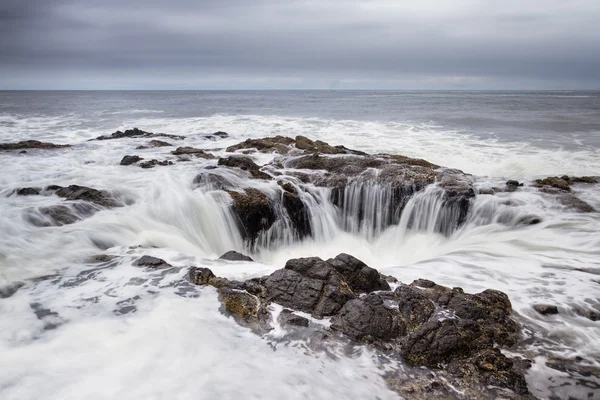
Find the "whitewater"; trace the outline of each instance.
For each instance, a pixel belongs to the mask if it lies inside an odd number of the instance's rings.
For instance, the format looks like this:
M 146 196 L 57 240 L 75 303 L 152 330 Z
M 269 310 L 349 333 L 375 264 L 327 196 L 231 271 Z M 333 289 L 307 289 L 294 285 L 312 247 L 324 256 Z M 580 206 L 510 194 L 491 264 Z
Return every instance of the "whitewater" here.
M 528 183 L 547 176 L 600 176 L 600 130 L 598 94 L 557 93 L 546 111 L 549 93 L 519 94 L 520 104 L 509 94 L 481 94 L 471 105 L 490 98 L 497 103 L 460 110 L 461 122 L 454 121 L 456 94 L 417 94 L 427 113 L 395 103 L 402 93 L 363 93 L 359 102 L 351 95 L 310 94 L 289 106 L 294 94 L 281 94 L 248 107 L 248 94 L 213 94 L 202 98 L 202 111 L 190 106 L 191 98 L 155 94 L 120 102 L 121 96 L 96 94 L 93 100 L 62 93 L 52 100 L 5 92 L 0 97 L 0 143 L 32 139 L 73 146 L 65 149 L 0 152 L 0 398 L 5 399 L 280 399 L 398 399 L 398 395 L 387 388 L 383 375 L 391 370 L 401 373 L 402 365 L 383 363 L 369 347 L 356 345 L 351 353 L 333 348 L 330 353 L 311 351 L 299 341 L 283 341 L 277 329 L 260 337 L 222 313 L 214 288 L 180 284 L 189 266 L 208 266 L 219 276 L 240 280 L 263 276 L 281 268 L 290 258 L 318 256 L 324 259 L 348 252 L 380 272 L 408 283 L 420 277 L 473 293 L 492 287 L 508 294 L 518 322 L 525 327 L 526 344 L 518 351 L 535 362 L 526 376 L 530 392 L 539 398 L 600 398 L 600 323 L 576 314 L 574 307 L 600 312 L 600 213 L 577 213 L 527 184 L 515 192 L 484 193 L 486 188 L 503 187 L 509 178 Z M 445 218 L 435 186 L 413 196 L 395 225 L 378 224 L 386 210 L 385 196 L 369 191 L 367 224 L 359 225 L 351 203 L 341 212 L 331 203 L 327 189 L 317 188 L 303 200 L 310 205 L 314 236 L 299 240 L 283 226 L 276 237 L 266 237 L 250 248 L 238 230 L 225 193 L 195 179 L 200 170 L 217 162 L 201 159 L 148 169 L 118 165 L 125 154 L 140 154 L 147 159 L 165 159 L 165 148 L 136 149 L 147 139 L 91 140 L 99 136 L 133 127 L 187 137 L 179 144 L 205 150 L 218 157 L 227 155 L 226 148 L 249 138 L 301 135 L 369 153 L 399 154 L 472 173 L 478 193 L 461 228 L 441 233 L 438 228 Z M 39 227 L 27 222 L 32 210 L 63 203 L 57 196 L 15 196 L 17 188 L 74 184 L 107 190 L 126 206 L 103 210 L 71 225 Z M 524 122 L 529 114 L 522 105 L 539 104 L 533 113 L 567 113 L 572 119 L 551 128 L 547 120 L 533 128 Z M 131 264 L 143 254 L 158 257 L 178 268 L 174 275 L 142 269 Z M 573 192 L 596 210 L 600 210 L 600 185 L 574 185 Z M 251 263 L 219 260 L 219 255 L 231 250 L 247 253 L 257 261 Z M 552 367 L 552 360 L 568 360 L 583 365 L 589 374 Z M 531 307 L 540 303 L 558 305 L 559 315 L 542 316 Z M 262 166 L 273 160 L 274 154 L 252 153 L 253 161 Z M 203 134 L 226 131 L 227 138 L 207 141 Z M 516 221 L 533 215 L 542 222 L 524 226 Z M 248 181 L 243 184 L 273 191 L 267 182 Z M 361 109 L 380 105 L 382 111 L 362 116 Z M 584 112 L 572 102 L 593 101 Z M 101 265 L 92 260 L 99 255 L 110 256 Z M 491 122 L 494 106 L 502 116 Z M 237 95 L 240 103 L 223 105 Z M 486 121 L 477 120 L 480 112 L 491 118 Z

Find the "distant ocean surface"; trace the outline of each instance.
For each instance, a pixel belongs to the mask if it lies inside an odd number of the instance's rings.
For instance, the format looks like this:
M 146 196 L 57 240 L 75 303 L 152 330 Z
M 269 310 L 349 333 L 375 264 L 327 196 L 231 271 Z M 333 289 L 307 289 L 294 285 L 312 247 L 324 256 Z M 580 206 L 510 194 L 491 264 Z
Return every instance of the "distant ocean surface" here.
M 240 280 L 268 275 L 292 258 L 318 256 L 327 259 L 345 251 L 405 283 L 422 277 L 473 293 L 492 288 L 506 292 L 529 340 L 518 351 L 535 362 L 526 377 L 530 392 L 541 398 L 597 398 L 600 386 L 600 322 L 583 317 L 574 310 L 600 311 L 600 184 L 576 183 L 570 193 L 594 211 L 583 213 L 568 208 L 556 194 L 542 192 L 531 185 L 535 179 L 551 176 L 600 176 L 600 91 L 471 91 L 467 92 L 337 91 L 0 91 L 0 143 L 36 140 L 73 146 L 54 150 L 0 151 L 0 400 L 74 399 L 398 399 L 385 385 L 384 372 L 402 373 L 401 365 L 383 365 L 368 347 L 356 346 L 351 352 L 313 353 L 297 341 L 283 342 L 277 332 L 259 337 L 221 313 L 216 292 L 211 288 L 179 289 L 189 265 L 209 267 L 219 276 Z M 227 147 L 251 138 L 298 135 L 370 153 L 393 153 L 418 158 L 469 173 L 479 194 L 472 199 L 466 223 L 446 236 L 432 229 L 441 214 L 433 191 L 426 191 L 410 204 L 415 213 L 413 226 L 398 223 L 368 234 L 343 222 L 346 216 L 329 201 L 329 188 L 306 187 L 304 193 L 314 194 L 311 223 L 321 229 L 309 239 L 299 240 L 287 232 L 288 242 L 265 242 L 262 247 L 248 249 L 232 218 L 229 193 L 196 182 L 197 174 L 208 171 L 268 192 L 280 190 L 275 181 L 258 182 L 216 167 L 217 158 L 180 162 L 170 153 L 174 147 L 147 147 L 147 137 L 96 141 L 91 139 L 135 127 L 155 133 L 184 136 L 179 139 L 159 137 L 175 145 L 199 148 L 218 157 L 228 156 Z M 71 224 L 38 226 L 30 218 L 52 208 L 74 205 L 47 191 L 23 197 L 15 193 L 20 187 L 45 188 L 51 185 L 80 185 L 108 191 L 126 206 L 103 209 Z M 148 254 L 168 261 L 178 272 L 170 274 L 144 270 L 131 264 L 141 256 Z M 126 154 L 176 162 L 148 169 L 118 164 Z M 229 249 L 249 253 L 257 262 L 227 262 L 216 259 Z M 558 305 L 559 315 L 542 316 L 531 307 L 539 303 Z M 275 155 L 258 153 L 250 155 L 259 166 L 271 162 Z M 510 178 L 526 183 L 513 192 L 500 190 Z M 568 372 L 551 366 L 554 359 L 577 366 Z M 225 131 L 230 136 L 208 141 L 203 134 Z M 112 260 L 100 264 L 89 260 Z

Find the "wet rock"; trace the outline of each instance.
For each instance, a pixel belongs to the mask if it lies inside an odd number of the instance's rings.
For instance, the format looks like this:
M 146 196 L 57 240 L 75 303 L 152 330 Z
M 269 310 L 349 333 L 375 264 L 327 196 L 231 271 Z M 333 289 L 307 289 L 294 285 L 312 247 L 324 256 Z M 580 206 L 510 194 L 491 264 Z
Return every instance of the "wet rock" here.
M 248 139 L 245 141 L 236 145 L 231 146 L 226 149 L 227 152 L 233 152 L 244 149 L 255 149 L 261 152 L 267 153 L 272 152 L 277 152 L 280 154 L 287 154 L 290 150 L 290 145 L 294 143 L 294 139 L 287 137 L 278 136 L 274 137 L 257 139 Z
M 36 226 L 40 227 L 59 226 L 71 224 L 88 217 L 89 217 L 101 209 L 98 208 L 86 203 L 78 203 L 80 202 L 67 205 L 59 205 L 43 207 L 29 213 L 26 217 L 27 221 Z
M 205 152 L 204 150 L 191 147 L 178 147 L 177 149 L 171 152 L 171 154 L 176 155 L 193 155 L 198 158 L 211 159 L 215 159 L 214 155 Z
M 165 261 L 161 259 L 152 256 L 144 255 L 133 263 L 134 266 L 138 266 L 143 267 L 154 269 L 162 269 L 171 268 L 172 266 Z
M 284 327 L 309 327 L 309 321 L 307 318 L 294 314 L 292 310 L 285 309 L 278 315 L 278 322 Z
M 312 231 L 309 212 L 306 206 L 299 196 L 294 190 L 290 191 L 285 188 L 282 194 L 282 204 L 286 211 L 294 228 L 294 231 L 299 238 L 309 237 Z
M 228 251 L 220 257 L 218 258 L 220 259 L 232 261 L 248 261 L 252 262 L 254 261 L 252 258 L 238 252 L 234 251 Z
M 165 160 L 159 161 L 155 159 L 151 159 L 153 160 L 146 161 L 139 164 L 139 168 L 140 167 L 144 169 L 154 168 L 156 166 L 166 166 L 173 165 L 173 161 Z
M 15 191 L 15 194 L 21 196 L 25 196 L 38 195 L 42 192 L 40 188 L 26 187 L 24 188 L 20 188 Z
M 567 191 L 571 190 L 569 183 L 565 180 L 561 178 L 557 177 L 550 177 L 542 179 L 538 179 L 534 181 L 536 187 L 550 186 L 562 190 Z
M 577 306 L 573 308 L 573 311 L 578 315 L 588 319 L 595 322 L 596 321 L 600 321 L 600 311 L 590 309 Z
M 258 190 L 253 188 L 247 188 L 242 192 L 228 191 L 233 201 L 232 208 L 239 222 L 241 229 L 242 236 L 250 242 L 254 242 L 260 233 L 269 229 L 276 220 L 276 215 L 269 199 L 265 194 Z
M 144 159 L 136 155 L 127 155 L 123 157 L 124 158 L 120 161 L 120 165 L 130 165 L 138 162 L 141 160 L 143 160 Z
M 592 176 L 591 176 L 570 177 L 565 175 L 560 178 L 566 181 L 570 184 L 575 183 L 579 183 L 594 184 L 599 182 L 597 178 Z
M 0 299 L 5 299 L 13 296 L 19 289 L 25 285 L 23 282 L 13 282 L 0 286 Z
M 260 167 L 252 161 L 251 157 L 245 156 L 232 156 L 225 158 L 219 158 L 218 163 L 219 166 L 234 168 L 238 168 L 242 170 L 247 171 L 253 177 L 257 179 L 265 179 L 270 180 L 272 177 L 268 174 L 264 172 L 260 171 Z
M 230 284 L 231 282 L 225 278 L 217 277 L 214 274 L 210 269 L 203 267 L 191 267 L 188 272 L 188 280 L 194 284 L 199 285 L 208 285 L 212 286 L 216 288 L 220 288 Z
M 221 131 L 218 131 L 211 134 L 205 135 L 204 134 L 204 138 L 211 140 L 215 140 L 222 139 L 229 137 L 229 134 L 225 132 Z
M 173 135 L 161 133 L 156 133 L 148 132 L 135 128 L 123 131 L 117 131 L 109 135 L 103 135 L 96 138 L 95 140 L 109 140 L 125 138 L 160 137 L 166 137 L 179 140 L 185 139 L 185 136 Z
M 403 323 L 402 330 L 401 332 L 403 335 L 414 330 L 427 321 L 433 314 L 435 310 L 435 304 L 419 290 L 413 287 L 405 285 L 400 285 L 394 292 L 394 296 L 397 300 L 400 317 Z
M 270 324 L 270 315 L 258 297 L 245 291 L 224 287 L 219 290 L 219 299 L 223 304 L 225 310 L 239 323 L 244 326 L 247 326 L 253 330 L 259 332 L 265 332 L 271 329 Z
M 156 140 L 151 140 L 148 144 L 149 147 L 163 147 L 172 146 L 172 144 L 164 141 Z
M 595 212 L 596 210 L 588 203 L 569 193 L 560 193 L 556 198 L 562 205 L 566 206 L 568 210 L 571 210 L 576 212 L 585 213 Z
M 193 181 L 194 185 L 200 186 L 204 187 L 209 190 L 229 190 L 233 189 L 236 185 L 230 180 L 226 177 L 221 174 L 212 172 L 202 172 L 195 177 Z M 204 168 L 206 169 L 213 170 L 218 167 L 212 168 Z
M 370 294 L 363 298 L 352 299 L 345 303 L 341 310 L 332 320 L 331 328 L 359 341 L 369 341 L 374 339 L 385 340 L 389 340 L 397 338 L 400 333 L 400 320 L 397 310 L 387 307 L 381 297 L 376 294 Z
M 25 140 L 27 141 L 22 141 L 14 143 L 0 143 L 0 150 L 11 150 L 34 149 L 53 149 L 70 147 L 72 145 L 63 145 L 46 142 L 42 142 L 34 140 Z
M 558 314 L 558 310 L 557 306 L 544 304 L 537 304 L 532 307 L 537 311 L 537 312 L 543 315 L 549 315 Z
M 71 185 L 67 187 L 58 187 L 55 192 L 56 195 L 72 201 L 79 200 L 99 205 L 103 207 L 117 207 L 121 205 L 106 191 L 102 191 L 88 187 L 76 185 Z M 53 189 L 57 187 L 56 185 Z
M 517 190 L 519 186 L 520 187 L 523 186 L 523 183 L 519 183 L 518 181 L 514 180 L 510 180 L 506 182 L 506 187 L 508 192 L 513 192 Z

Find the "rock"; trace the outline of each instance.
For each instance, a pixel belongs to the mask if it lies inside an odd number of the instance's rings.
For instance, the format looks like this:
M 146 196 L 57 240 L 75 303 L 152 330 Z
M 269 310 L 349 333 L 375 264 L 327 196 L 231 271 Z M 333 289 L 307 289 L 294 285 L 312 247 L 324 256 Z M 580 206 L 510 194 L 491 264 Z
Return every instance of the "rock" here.
M 243 149 L 255 149 L 261 152 L 267 153 L 270 152 L 278 152 L 281 154 L 287 154 L 290 150 L 290 145 L 294 143 L 294 139 L 288 137 L 276 136 L 276 137 L 257 139 L 248 139 L 245 141 L 236 145 L 231 146 L 226 149 L 227 152 L 234 152 Z
M 426 296 L 422 292 L 422 291 L 407 285 L 400 285 L 394 292 L 394 296 L 398 302 L 398 308 L 403 325 L 401 333 L 404 335 L 414 330 L 427 321 L 433 314 L 435 310 L 435 304 Z
M 146 169 L 152 168 L 156 166 L 164 166 L 173 165 L 173 162 L 168 160 L 159 161 L 155 159 L 151 159 L 153 160 L 146 161 L 139 164 L 140 167 Z
M 15 191 L 16 195 L 23 196 L 39 195 L 41 193 L 41 189 L 40 188 L 26 187 L 24 188 L 20 188 Z
M 579 177 L 570 177 L 569 180 L 570 183 L 581 183 L 594 184 L 599 182 L 597 178 L 596 177 L 588 176 L 583 176 Z
M 232 208 L 238 219 L 240 225 L 243 238 L 253 243 L 260 233 L 269 229 L 276 220 L 276 215 L 268 197 L 259 190 L 251 188 L 246 188 L 242 193 L 234 191 L 228 191 L 233 201 Z
M 0 299 L 5 299 L 10 297 L 14 295 L 19 289 L 25 285 L 25 283 L 21 282 L 12 282 L 7 284 L 3 284 L 0 288 Z
M 174 135 L 159 133 L 153 133 L 144 131 L 137 128 L 134 128 L 123 131 L 117 131 L 109 135 L 98 136 L 95 140 L 108 140 L 124 138 L 130 138 L 153 137 L 167 137 L 173 139 L 180 140 L 185 139 L 185 136 Z
M 577 306 L 578 307 L 573 307 L 573 311 L 580 316 L 581 316 L 595 322 L 596 321 L 600 321 L 600 312 L 595 310 L 590 310 L 590 309 Z
M 282 327 L 309 327 L 309 321 L 307 318 L 294 314 L 291 310 L 285 309 L 278 315 L 278 321 Z
M 588 213 L 596 211 L 590 204 L 580 199 L 574 195 L 570 193 L 566 193 L 562 192 L 556 196 L 556 199 L 569 210 L 582 213 Z
M 383 340 L 389 340 L 397 338 L 400 332 L 399 317 L 398 312 L 391 308 L 385 306 L 382 298 L 376 294 L 370 294 L 364 298 L 353 299 L 346 302 L 338 314 L 332 320 L 331 329 L 339 331 L 352 338 L 359 341 L 376 339 Z
M 247 171 L 253 177 L 257 179 L 267 179 L 269 180 L 273 177 L 261 171 L 259 166 L 253 162 L 251 158 L 247 156 L 231 156 L 227 158 L 219 158 L 217 165 L 233 168 L 238 168 L 242 170 Z
M 534 181 L 536 187 L 550 186 L 558 189 L 566 191 L 570 191 L 571 189 L 569 183 L 565 180 L 561 178 L 555 177 L 547 177 L 549 178 L 542 179 L 538 179 Z
M 270 315 L 259 299 L 255 296 L 247 292 L 227 287 L 224 287 L 219 290 L 219 299 L 223 304 L 225 310 L 239 323 L 244 326 L 248 326 L 253 330 L 257 332 L 265 332 L 271 329 L 270 324 Z
M 26 218 L 30 223 L 38 227 L 59 226 L 71 224 L 88 217 L 99 211 L 99 208 L 90 204 L 77 202 L 67 205 L 59 205 L 43 207 L 29 213 Z
M 205 152 L 204 150 L 191 147 L 178 147 L 177 149 L 171 152 L 171 154 L 176 155 L 193 155 L 198 158 L 211 159 L 215 159 L 214 155 Z
M 55 190 L 56 195 L 72 201 L 79 200 L 99 205 L 103 207 L 117 207 L 121 205 L 107 192 L 83 186 L 75 185 L 71 185 L 66 187 L 53 186 L 52 189 L 48 188 L 50 190 Z
M 557 307 L 553 305 L 541 304 L 537 304 L 533 306 L 533 307 L 537 312 L 543 315 L 549 315 L 558 314 L 558 309 Z
M 145 267 L 153 269 L 162 269 L 171 268 L 172 266 L 165 261 L 161 259 L 152 256 L 144 255 L 133 263 L 134 267 L 135 266 Z
M 519 183 L 518 181 L 514 180 L 510 180 L 506 182 L 507 191 L 509 192 L 513 192 L 517 190 L 519 186 L 520 187 L 523 186 L 523 183 Z
M 230 190 L 234 188 L 236 184 L 221 174 L 216 173 L 212 172 L 202 172 L 195 177 L 193 181 L 194 185 L 206 187 L 209 190 Z M 209 169 L 210 170 L 214 169 L 217 167 Z
M 219 258 L 219 259 L 232 261 L 248 261 L 252 262 L 254 261 L 252 258 L 245 255 L 237 252 L 235 251 L 228 251 L 220 257 Z
M 127 155 L 125 156 L 124 156 L 120 163 L 120 165 L 130 165 L 138 162 L 141 160 L 143 160 L 144 159 L 136 155 Z
M 28 140 L 26 141 L 22 141 L 14 143 L 0 143 L 0 150 L 11 150 L 34 149 L 49 149 L 64 148 L 72 146 L 67 144 L 66 145 L 62 145 L 46 142 L 42 142 L 34 140 Z
M 149 147 L 163 147 L 172 146 L 172 144 L 164 141 L 156 140 L 151 140 L 148 144 Z
M 311 235 L 312 230 L 309 212 L 306 206 L 298 194 L 294 191 L 291 192 L 285 188 L 283 188 L 282 197 L 282 204 L 286 211 L 290 219 L 290 221 L 298 238 L 303 238 Z
M 221 131 L 218 131 L 211 134 L 205 135 L 203 137 L 210 140 L 214 140 L 223 139 L 229 137 L 229 134 L 225 132 Z

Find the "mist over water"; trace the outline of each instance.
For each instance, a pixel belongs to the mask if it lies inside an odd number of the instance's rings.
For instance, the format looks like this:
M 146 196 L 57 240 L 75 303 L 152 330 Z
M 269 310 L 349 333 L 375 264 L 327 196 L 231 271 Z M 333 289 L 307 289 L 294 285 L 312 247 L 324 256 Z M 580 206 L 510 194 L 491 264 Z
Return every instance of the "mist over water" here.
M 181 284 L 187 266 L 209 266 L 217 275 L 241 280 L 265 275 L 283 266 L 289 258 L 316 256 L 327 258 L 345 252 L 406 283 L 421 277 L 476 293 L 490 287 L 507 293 L 532 345 L 518 350 L 537 361 L 526 377 L 533 395 L 584 398 L 600 387 L 600 381 L 592 376 L 582 385 L 575 376 L 546 367 L 544 359 L 581 357 L 589 366 L 600 368 L 600 324 L 575 314 L 573 306 L 600 312 L 600 213 L 573 213 L 553 197 L 526 186 L 515 192 L 475 196 L 464 225 L 456 229 L 453 211 L 443 207 L 435 185 L 411 197 L 400 216 L 388 208 L 390 193 L 383 187 L 348 185 L 343 207 L 332 205 L 329 189 L 310 187 L 303 193 L 313 226 L 314 236 L 300 241 L 283 221 L 251 246 L 244 242 L 229 209 L 230 196 L 207 182 L 193 181 L 201 170 L 217 161 L 199 159 L 151 169 L 118 165 L 124 154 L 140 154 L 146 159 L 164 160 L 170 148 L 135 149 L 146 139 L 88 140 L 98 136 L 130 128 L 187 136 L 181 145 L 206 149 L 221 157 L 226 147 L 249 138 L 301 135 L 371 153 L 381 152 L 416 157 L 472 174 L 475 188 L 502 187 L 508 178 L 527 182 L 551 175 L 600 176 L 600 92 L 125 92 L 0 92 L 0 143 L 31 139 L 74 145 L 65 149 L 0 153 L 0 288 L 19 288 L 14 295 L 0 299 L 0 399 L 139 398 L 168 399 L 208 398 L 398 398 L 386 388 L 379 359 L 368 349 L 357 345 L 351 353 L 333 350 L 334 356 L 311 351 L 300 343 L 280 343 L 274 333 L 260 338 L 221 313 L 214 289 Z M 41 227 L 31 225 L 27 217 L 42 207 L 64 203 L 57 196 L 14 196 L 16 188 L 78 184 L 109 191 L 126 206 L 101 211 L 72 225 Z M 162 258 L 177 268 L 168 274 L 136 268 L 131 263 L 145 253 Z M 573 194 L 600 210 L 600 185 L 573 185 Z M 226 179 L 277 195 L 275 182 L 252 181 L 232 173 Z M 252 254 L 255 263 L 235 263 L 216 259 L 230 249 Z M 538 302 L 559 305 L 560 316 L 543 317 L 531 308 Z M 230 137 L 210 142 L 198 134 L 226 131 Z M 100 254 L 118 256 L 102 264 L 90 263 L 90 257 Z M 257 164 L 267 164 L 274 155 L 255 155 Z M 542 221 L 534 226 L 521 223 L 532 216 Z

